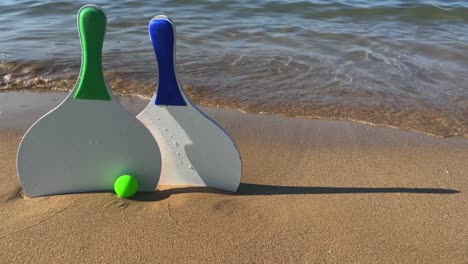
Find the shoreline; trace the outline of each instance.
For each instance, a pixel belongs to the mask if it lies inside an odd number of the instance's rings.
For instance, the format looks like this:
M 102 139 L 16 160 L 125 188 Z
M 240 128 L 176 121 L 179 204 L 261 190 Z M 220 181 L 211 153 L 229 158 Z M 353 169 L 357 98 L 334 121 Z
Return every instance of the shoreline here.
M 239 263 L 265 262 L 270 263 L 302 263 L 306 262 L 333 263 L 351 262 L 360 263 L 462 263 L 468 262 L 468 239 L 465 235 L 468 231 L 468 140 L 459 137 L 440 138 L 403 130 L 370 126 L 348 121 L 312 120 L 271 115 L 242 114 L 234 110 L 200 107 L 211 117 L 222 125 L 233 137 L 242 155 L 243 174 L 239 191 L 234 195 L 207 188 L 182 186 L 178 187 L 160 186 L 156 192 L 140 193 L 132 200 L 120 199 L 112 193 L 84 193 L 32 198 L 23 197 L 16 173 L 16 151 L 21 137 L 31 123 L 62 101 L 64 93 L 42 93 L 0 94 L 0 214 L 2 221 L 0 228 L 0 258 L 7 262 L 84 263 L 138 261 L 142 263 L 170 262 Z M 125 108 L 134 114 L 138 113 L 148 102 L 132 98 L 119 98 Z
M 390 129 L 443 139 L 449 138 L 468 139 L 468 138 L 463 135 L 452 135 L 444 136 L 422 131 L 383 124 L 377 124 L 370 122 L 345 118 L 324 118 L 320 117 L 288 116 L 283 114 L 266 112 L 254 113 L 245 112 L 241 109 L 232 108 L 216 105 L 205 105 L 195 104 L 204 111 L 210 112 L 218 110 L 227 112 L 232 111 L 239 114 L 277 117 L 287 119 L 297 119 L 315 122 L 333 122 L 358 124 L 364 126 L 377 128 Z M 0 92 L 0 101 L 2 95 L 9 98 L 3 100 L 3 101 L 18 100 L 24 100 L 24 95 L 29 96 L 27 103 L 34 103 L 32 100 L 40 98 L 46 101 L 40 101 L 41 103 L 33 117 L 37 119 L 58 105 L 70 92 L 58 91 L 21 91 L 9 90 Z M 118 96 L 114 95 L 127 111 L 136 116 L 146 105 L 151 98 L 130 95 L 124 96 Z M 15 115 L 25 115 L 27 111 L 27 106 L 23 104 L 19 106 L 23 111 L 16 112 Z M 7 117 L 8 125 L 12 125 L 16 127 L 22 123 L 15 125 L 15 122 Z M 8 104 L 7 108 L 15 108 L 15 106 Z M 2 128 L 2 124 L 0 124 L 0 129 Z M 47 101 L 52 99 L 52 102 Z M 6 107 L 0 105 L 0 107 Z

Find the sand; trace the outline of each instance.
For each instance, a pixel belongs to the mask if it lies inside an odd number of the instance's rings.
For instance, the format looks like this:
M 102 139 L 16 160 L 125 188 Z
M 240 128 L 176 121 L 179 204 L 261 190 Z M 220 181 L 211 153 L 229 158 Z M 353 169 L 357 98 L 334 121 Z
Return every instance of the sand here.
M 468 140 L 459 138 L 438 138 L 412 132 L 368 126 L 351 122 L 295 119 L 276 116 L 243 114 L 232 110 L 202 108 L 229 131 L 237 143 L 243 159 L 243 172 L 242 183 L 237 194 L 232 194 L 201 187 L 162 187 L 156 192 L 139 194 L 132 200 L 120 199 L 112 193 L 97 193 L 62 195 L 36 198 L 24 197 L 15 170 L 16 153 L 20 138 L 31 123 L 63 99 L 64 94 L 0 93 L 0 256 L 0 263 L 468 263 Z M 131 112 L 137 113 L 147 102 L 123 97 L 122 101 Z

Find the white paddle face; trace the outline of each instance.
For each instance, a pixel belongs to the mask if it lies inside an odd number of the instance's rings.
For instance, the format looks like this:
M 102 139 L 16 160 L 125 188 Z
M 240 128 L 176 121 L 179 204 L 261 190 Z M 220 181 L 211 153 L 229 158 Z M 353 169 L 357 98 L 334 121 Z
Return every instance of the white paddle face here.
M 150 33 L 158 60 L 159 78 L 158 94 L 154 96 L 148 105 L 137 117 L 151 132 L 159 144 L 163 159 L 162 171 L 159 184 L 166 185 L 196 185 L 213 187 L 229 191 L 236 191 L 239 185 L 242 172 L 242 166 L 239 151 L 230 137 L 221 127 L 203 113 L 187 98 L 176 79 L 171 56 L 174 49 L 173 39 L 175 34 L 173 25 L 167 17 L 159 16 L 150 21 Z M 158 104 L 157 98 L 165 101 Z
M 94 6 L 85 6 L 80 11 L 78 17 L 83 48 L 83 65 L 77 85 L 66 99 L 56 108 L 41 118 L 28 130 L 20 144 L 17 159 L 17 169 L 21 184 L 28 196 L 32 197 L 53 194 L 113 190 L 114 182 L 120 175 L 127 174 L 137 177 L 140 191 L 151 191 L 155 189 L 159 179 L 161 168 L 161 156 L 157 143 L 149 131 L 133 116 L 124 110 L 118 102 L 114 99 L 106 86 L 102 73 L 100 53 L 105 32 L 105 14 Z
M 212 121 L 207 118 L 190 104 L 186 106 L 157 106 L 151 102 L 137 117 L 152 133 L 159 144 L 163 158 L 163 163 L 159 185 L 191 185 L 208 186 L 230 191 L 236 191 L 240 182 L 242 166 L 239 152 L 230 137 Z
M 29 197 L 65 193 L 100 191 L 112 191 L 115 180 L 121 175 L 129 174 L 137 178 L 140 191 L 151 191 L 155 189 L 158 181 L 161 169 L 161 159 L 158 146 L 149 131 L 137 120 L 123 109 L 114 99 L 110 101 L 76 100 L 70 95 L 63 103 L 37 121 L 29 130 L 24 137 L 19 148 L 17 162 L 17 167 L 22 187 Z

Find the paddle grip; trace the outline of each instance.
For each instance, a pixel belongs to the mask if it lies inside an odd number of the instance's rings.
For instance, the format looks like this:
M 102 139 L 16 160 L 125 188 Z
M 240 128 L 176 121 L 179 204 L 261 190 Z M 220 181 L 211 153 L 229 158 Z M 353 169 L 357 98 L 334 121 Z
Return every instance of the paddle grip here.
M 158 105 L 169 105 L 186 106 L 186 103 L 181 93 L 176 76 L 174 64 L 175 46 L 175 27 L 167 17 L 163 16 L 159 16 L 152 19 L 149 24 L 149 32 L 153 47 L 156 55 L 158 67 L 158 89 L 155 104 Z
M 80 9 L 78 16 L 78 28 L 81 41 L 82 53 L 82 65 L 77 88 L 74 98 L 77 99 L 100 100 L 111 100 L 105 83 L 102 66 L 102 50 L 106 28 L 107 19 L 105 13 L 99 7 L 92 5 L 87 5 Z

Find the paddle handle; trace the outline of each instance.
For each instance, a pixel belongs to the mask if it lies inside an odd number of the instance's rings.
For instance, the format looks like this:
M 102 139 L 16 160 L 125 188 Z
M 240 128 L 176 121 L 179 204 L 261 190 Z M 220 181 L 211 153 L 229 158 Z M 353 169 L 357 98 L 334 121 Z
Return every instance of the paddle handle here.
M 105 83 L 102 66 L 102 50 L 106 28 L 107 19 L 105 13 L 99 7 L 92 5 L 86 5 L 78 12 L 78 28 L 81 41 L 82 53 L 82 66 L 76 91 L 74 97 L 76 99 L 101 100 L 111 100 L 110 96 Z
M 153 47 L 156 55 L 158 67 L 158 89 L 155 102 L 156 105 L 168 105 L 185 106 L 187 105 L 181 93 L 175 71 L 174 61 L 175 51 L 175 27 L 167 16 L 157 16 L 150 21 L 149 26 L 149 32 Z

